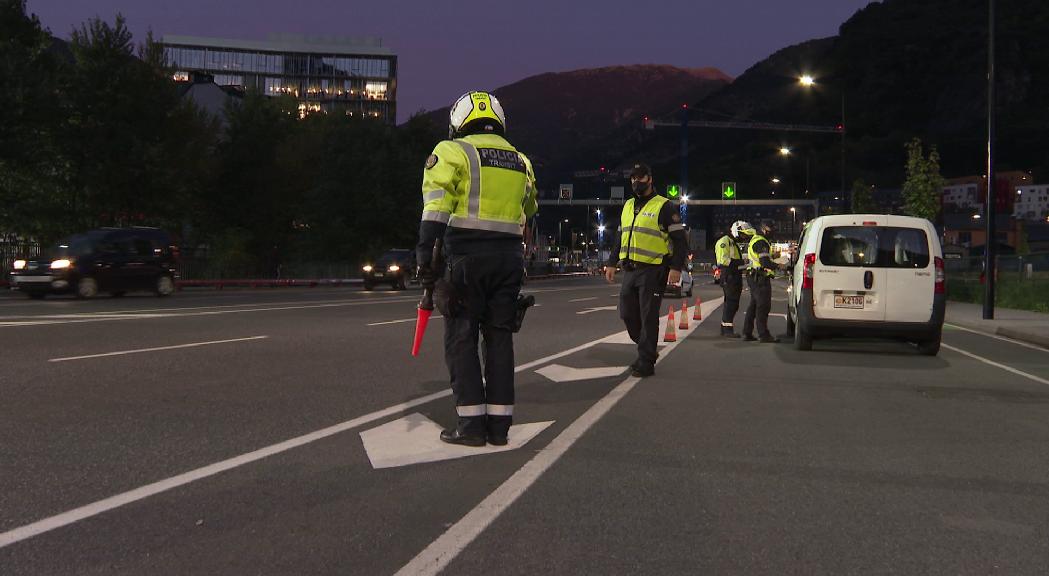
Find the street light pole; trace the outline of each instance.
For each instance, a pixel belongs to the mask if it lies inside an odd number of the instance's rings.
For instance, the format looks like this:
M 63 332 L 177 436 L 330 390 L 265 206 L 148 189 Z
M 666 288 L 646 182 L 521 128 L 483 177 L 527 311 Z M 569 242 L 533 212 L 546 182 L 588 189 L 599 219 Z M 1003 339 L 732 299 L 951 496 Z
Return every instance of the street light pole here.
M 988 122 L 986 210 L 986 236 L 984 269 L 985 273 L 985 286 L 983 312 L 982 317 L 986 319 L 993 319 L 995 307 L 995 283 L 996 271 L 995 267 L 996 235 L 995 225 L 996 217 L 995 208 L 996 178 L 994 161 L 996 88 L 995 83 L 995 0 L 989 0 L 989 33 L 988 56 Z

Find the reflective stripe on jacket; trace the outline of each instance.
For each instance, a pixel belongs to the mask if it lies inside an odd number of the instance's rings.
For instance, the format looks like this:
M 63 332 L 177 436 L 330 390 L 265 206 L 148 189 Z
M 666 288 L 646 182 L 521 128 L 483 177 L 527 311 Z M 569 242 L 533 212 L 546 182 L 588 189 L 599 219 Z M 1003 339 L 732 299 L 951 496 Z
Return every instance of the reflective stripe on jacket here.
M 422 219 L 444 223 L 454 228 L 492 231 L 521 236 L 527 218 L 535 214 L 537 207 L 534 173 L 530 161 L 501 136 L 494 134 L 476 134 L 453 140 L 446 140 L 437 144 L 423 172 L 423 208 Z

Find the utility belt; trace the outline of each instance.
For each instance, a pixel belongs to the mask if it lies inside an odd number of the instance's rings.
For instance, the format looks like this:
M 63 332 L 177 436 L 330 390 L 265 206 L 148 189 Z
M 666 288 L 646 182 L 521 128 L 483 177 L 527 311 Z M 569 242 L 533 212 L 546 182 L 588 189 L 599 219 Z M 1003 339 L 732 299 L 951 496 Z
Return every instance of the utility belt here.
M 653 264 L 638 262 L 630 260 L 621 260 L 618 265 L 625 271 L 632 271 L 641 269 L 654 268 L 665 266 L 663 263 L 657 264 Z
M 752 278 L 760 278 L 764 277 L 769 278 L 773 278 L 775 274 L 773 271 L 769 271 L 763 268 L 752 268 L 747 270 L 747 274 Z

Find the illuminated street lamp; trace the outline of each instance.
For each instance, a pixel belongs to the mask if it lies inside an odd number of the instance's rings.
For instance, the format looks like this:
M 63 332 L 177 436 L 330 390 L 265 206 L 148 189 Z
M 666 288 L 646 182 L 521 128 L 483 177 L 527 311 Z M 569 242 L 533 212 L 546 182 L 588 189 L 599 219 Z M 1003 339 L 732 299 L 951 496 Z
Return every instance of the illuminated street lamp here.
M 791 149 L 788 147 L 784 146 L 779 149 L 779 153 L 784 156 L 789 156 L 791 153 Z
M 845 187 L 845 109 L 845 90 L 843 85 L 841 91 L 841 120 L 838 126 L 841 134 L 841 195 L 847 198 L 848 192 Z M 807 73 L 798 78 L 799 84 L 806 88 L 813 88 L 816 84 L 814 77 Z
M 774 176 L 771 180 L 772 183 L 777 184 L 781 182 L 781 181 L 779 178 L 775 177 Z

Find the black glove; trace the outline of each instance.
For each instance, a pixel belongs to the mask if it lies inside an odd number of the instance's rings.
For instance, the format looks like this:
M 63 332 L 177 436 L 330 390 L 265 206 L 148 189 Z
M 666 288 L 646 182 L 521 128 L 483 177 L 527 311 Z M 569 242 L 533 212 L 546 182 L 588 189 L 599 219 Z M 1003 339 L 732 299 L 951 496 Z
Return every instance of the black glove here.
M 437 275 L 428 263 L 417 266 L 417 278 L 424 289 L 433 289 L 437 279 Z

